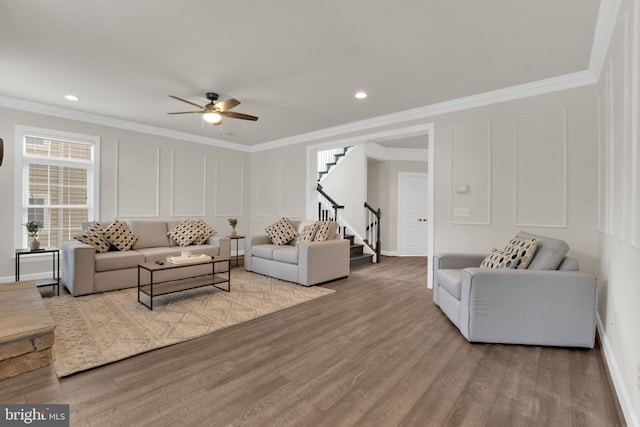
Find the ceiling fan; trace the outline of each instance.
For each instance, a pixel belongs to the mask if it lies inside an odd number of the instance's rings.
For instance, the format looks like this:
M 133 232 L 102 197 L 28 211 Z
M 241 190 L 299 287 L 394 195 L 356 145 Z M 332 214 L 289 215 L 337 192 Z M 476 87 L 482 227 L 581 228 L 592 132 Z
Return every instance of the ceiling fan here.
M 215 125 L 220 125 L 222 122 L 222 117 L 226 117 L 246 120 L 257 121 L 258 117 L 241 113 L 228 111 L 240 104 L 238 100 L 233 98 L 227 99 L 223 101 L 217 102 L 219 96 L 217 93 L 207 92 L 206 97 L 210 102 L 204 106 L 199 105 L 190 101 L 171 95 L 168 96 L 201 109 L 198 111 L 172 112 L 166 114 L 202 114 L 204 120 Z

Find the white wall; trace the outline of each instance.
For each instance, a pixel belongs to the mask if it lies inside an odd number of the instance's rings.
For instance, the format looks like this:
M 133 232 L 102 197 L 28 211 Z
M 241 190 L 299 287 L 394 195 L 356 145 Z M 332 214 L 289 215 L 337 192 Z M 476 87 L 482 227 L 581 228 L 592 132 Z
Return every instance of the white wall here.
M 622 407 L 630 425 L 640 426 L 640 334 L 637 329 L 640 324 L 640 193 L 640 107 L 638 82 L 640 78 L 640 1 L 625 0 L 622 5 L 615 30 L 598 86 L 599 128 L 599 214 L 598 223 L 601 259 L 599 276 L 601 283 L 598 312 L 601 323 L 600 330 L 604 342 L 603 346 L 621 402 Z
M 237 231 L 241 234 L 249 232 L 250 202 L 248 189 L 251 156 L 247 153 L 70 120 L 5 108 L 0 108 L 0 136 L 5 140 L 5 154 L 3 164 L 0 168 L 0 199 L 6 202 L 0 204 L 0 281 L 14 281 L 14 215 L 13 204 L 15 188 L 15 125 L 21 125 L 98 136 L 101 141 L 100 211 L 97 220 L 109 221 L 116 217 L 124 219 L 141 218 L 156 220 L 202 218 L 222 235 L 228 235 L 231 229 L 226 220 L 230 217 L 238 217 L 239 223 Z M 43 261 L 32 261 L 37 257 L 26 257 L 21 265 L 21 279 L 28 279 L 51 270 L 50 257 Z
M 344 209 L 339 210 L 338 216 L 350 226 L 350 232 L 355 232 L 361 236 L 365 236 L 366 221 L 364 203 L 366 198 L 367 188 L 367 161 L 364 145 L 357 145 L 350 149 L 345 157 L 343 157 L 337 165 L 332 168 L 330 172 L 322 181 L 323 191 L 327 194 L 337 203 L 344 206 Z
M 521 230 L 556 237 L 567 241 L 571 248 L 569 254 L 580 259 L 581 270 L 596 273 L 598 264 L 597 221 L 597 123 L 596 90 L 591 86 L 527 98 L 441 116 L 435 118 L 435 248 L 435 252 L 462 251 L 485 253 L 494 247 L 502 248 L 511 237 Z M 470 208 L 470 217 L 454 216 L 454 208 Z M 469 194 L 455 193 L 456 184 L 470 184 Z M 469 149 L 460 150 L 458 145 Z
M 381 225 L 381 230 L 382 254 L 391 256 L 396 255 L 398 250 L 397 243 L 398 238 L 397 233 L 397 218 L 398 214 L 397 210 L 398 198 L 398 174 L 401 172 L 410 172 L 427 173 L 427 163 L 422 161 L 407 161 L 391 160 L 381 161 L 369 159 L 368 163 L 367 184 L 367 200 L 372 207 L 381 209 L 382 214 Z

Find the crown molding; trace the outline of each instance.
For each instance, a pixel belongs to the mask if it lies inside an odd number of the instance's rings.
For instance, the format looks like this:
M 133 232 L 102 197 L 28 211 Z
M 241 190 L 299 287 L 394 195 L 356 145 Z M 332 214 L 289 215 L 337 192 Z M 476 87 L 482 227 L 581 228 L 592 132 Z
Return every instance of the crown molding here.
M 446 114 L 573 88 L 594 84 L 599 80 L 621 6 L 621 0 L 601 0 L 588 69 L 583 71 L 567 74 L 438 103 L 319 130 L 249 146 L 216 139 L 108 117 L 61 108 L 8 97 L 0 96 L 0 107 L 5 107 L 122 129 L 164 137 L 209 145 L 244 152 L 257 152 L 330 138 L 341 137 L 349 133 L 366 132 L 376 128 L 401 124 L 408 121 L 428 119 L 438 115 Z
M 593 75 L 596 81 L 599 80 L 605 61 L 608 50 L 615 28 L 621 6 L 621 0 L 601 0 L 596 24 L 589 65 L 589 70 Z
M 41 114 L 105 126 L 122 129 L 169 138 L 197 143 L 244 152 L 250 151 L 247 146 L 207 137 L 137 123 L 84 112 L 8 97 L 0 95 L 0 107 L 4 107 Z
M 594 84 L 598 81 L 590 70 L 577 72 L 541 80 L 496 90 L 443 102 L 359 121 L 335 127 L 323 129 L 290 137 L 259 144 L 252 146 L 249 151 L 256 152 L 329 138 L 334 138 L 349 133 L 369 131 L 374 128 L 400 124 L 405 122 L 432 118 L 439 115 L 515 100 L 548 93 Z

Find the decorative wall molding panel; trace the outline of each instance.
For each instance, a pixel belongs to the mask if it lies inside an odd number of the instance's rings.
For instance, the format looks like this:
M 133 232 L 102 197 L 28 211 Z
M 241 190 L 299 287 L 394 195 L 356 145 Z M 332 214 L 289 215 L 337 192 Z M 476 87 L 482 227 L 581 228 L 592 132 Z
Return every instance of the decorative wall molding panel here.
M 451 224 L 491 225 L 492 165 L 492 145 L 491 122 L 485 122 L 455 127 L 451 129 L 451 189 Z
M 278 160 L 278 216 L 291 218 L 299 216 L 294 213 L 299 211 L 300 202 L 305 200 L 305 182 L 293 181 L 288 178 L 291 176 L 305 176 L 306 166 L 305 162 L 301 161 L 297 152 L 290 150 L 282 153 Z
M 275 155 L 269 152 L 269 155 L 256 160 L 254 171 L 253 185 L 253 189 L 255 200 L 253 205 L 255 210 L 255 217 L 272 217 L 276 215 L 276 203 L 278 195 L 279 187 L 275 185 L 275 181 L 274 177 L 279 176 L 279 170 L 280 164 L 276 160 Z
M 133 218 L 140 217 L 159 217 L 159 173 L 160 147 L 152 145 L 116 141 L 116 185 L 115 212 L 117 217 Z
M 227 158 L 223 161 L 216 157 L 215 182 L 215 196 L 216 216 L 229 217 L 242 217 L 244 209 L 243 203 L 244 197 L 244 163 L 242 159 L 236 158 Z
M 207 156 L 201 152 L 181 149 L 179 150 L 173 149 L 171 156 L 171 217 L 204 217 L 206 214 L 206 202 L 208 198 L 206 188 L 206 175 Z
M 515 222 L 517 226 L 556 227 L 566 227 L 567 195 L 567 109 L 558 110 L 518 116 L 516 123 L 516 139 L 515 162 L 516 169 Z

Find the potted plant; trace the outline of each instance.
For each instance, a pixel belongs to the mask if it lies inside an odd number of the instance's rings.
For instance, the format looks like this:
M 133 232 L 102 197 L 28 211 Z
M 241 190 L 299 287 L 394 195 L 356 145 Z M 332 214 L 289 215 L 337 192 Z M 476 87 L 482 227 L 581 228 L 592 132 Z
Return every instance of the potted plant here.
M 41 243 L 37 240 L 39 231 L 43 228 L 42 224 L 38 221 L 28 221 L 25 225 L 28 235 L 31 239 L 30 244 L 30 249 L 35 250 L 39 249 Z
M 228 221 L 229 223 L 232 228 L 231 237 L 236 237 L 236 231 L 235 229 L 238 223 L 238 220 L 235 218 L 229 218 Z

